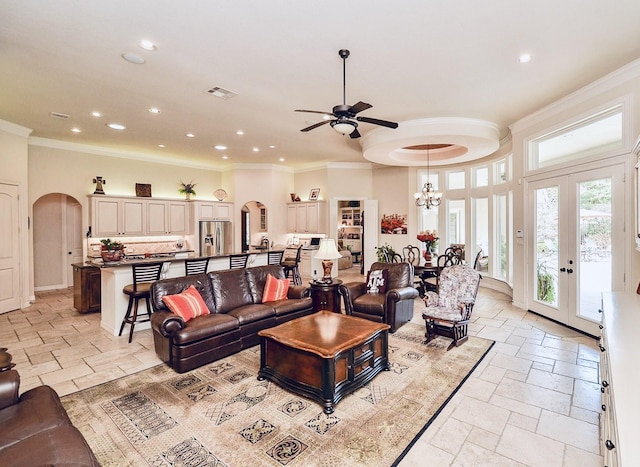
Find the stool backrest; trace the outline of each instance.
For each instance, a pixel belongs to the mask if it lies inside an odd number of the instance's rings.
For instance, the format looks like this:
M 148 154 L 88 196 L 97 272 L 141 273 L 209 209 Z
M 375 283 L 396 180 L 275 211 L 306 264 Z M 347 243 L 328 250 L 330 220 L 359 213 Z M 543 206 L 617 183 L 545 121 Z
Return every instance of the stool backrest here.
M 267 260 L 268 258 L 267 264 L 270 265 L 276 265 L 281 264 L 284 253 L 283 249 L 282 251 L 269 251 Z
M 206 273 L 208 266 L 209 258 L 200 258 L 196 259 L 185 259 L 185 275 L 192 275 Z
M 247 264 L 248 260 L 248 254 L 234 254 L 236 255 L 231 255 L 229 256 L 230 260 L 230 269 L 236 269 L 245 268 Z
M 152 282 L 160 279 L 162 268 L 164 262 L 153 262 L 149 263 L 145 263 L 137 264 L 132 265 L 133 277 L 133 285 L 134 291 L 137 291 L 137 284 L 140 283 Z

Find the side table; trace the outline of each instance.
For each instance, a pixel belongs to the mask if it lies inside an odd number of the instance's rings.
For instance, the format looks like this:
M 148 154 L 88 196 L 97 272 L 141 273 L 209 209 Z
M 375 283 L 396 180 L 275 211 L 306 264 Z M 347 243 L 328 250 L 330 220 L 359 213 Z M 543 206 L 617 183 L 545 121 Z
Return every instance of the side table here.
M 338 288 L 342 283 L 342 281 L 338 279 L 334 279 L 331 283 L 312 282 L 310 283 L 311 289 L 311 294 L 314 312 L 325 310 L 331 311 L 335 313 L 341 313 L 341 309 Z

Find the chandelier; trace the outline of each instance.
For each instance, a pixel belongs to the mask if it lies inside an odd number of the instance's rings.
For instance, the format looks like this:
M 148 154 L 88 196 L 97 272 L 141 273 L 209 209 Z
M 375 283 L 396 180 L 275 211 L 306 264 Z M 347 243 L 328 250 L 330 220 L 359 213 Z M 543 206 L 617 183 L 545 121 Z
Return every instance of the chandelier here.
M 441 204 L 442 193 L 435 191 L 432 184 L 429 180 L 430 168 L 429 152 L 429 148 L 427 146 L 427 181 L 422 188 L 421 192 L 415 193 L 415 202 L 416 206 L 421 207 L 428 210 Z

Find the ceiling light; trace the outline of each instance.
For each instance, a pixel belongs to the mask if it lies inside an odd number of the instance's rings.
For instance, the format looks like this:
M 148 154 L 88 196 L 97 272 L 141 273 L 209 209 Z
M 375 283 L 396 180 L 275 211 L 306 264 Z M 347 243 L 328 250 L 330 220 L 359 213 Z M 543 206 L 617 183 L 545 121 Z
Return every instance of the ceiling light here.
M 97 118 L 102 117 L 102 113 L 98 111 L 95 111 L 91 112 L 91 114 L 92 116 Z
M 139 46 L 145 50 L 149 51 L 153 51 L 156 50 L 156 46 L 152 41 L 148 40 L 140 40 L 138 43 Z
M 280 158 L 279 159 L 280 162 L 284 162 L 285 160 L 286 159 L 282 157 Z
M 158 147 L 160 148 L 164 148 L 167 147 L 163 144 L 158 144 Z
M 222 158 L 222 159 L 227 160 L 228 158 L 228 156 L 227 155 L 223 155 Z
M 332 116 L 327 114 L 324 114 L 322 118 L 324 120 L 330 120 L 328 119 L 332 118 Z
M 155 114 L 159 114 L 162 112 L 157 108 L 150 108 L 147 110 L 151 113 Z
M 107 123 L 109 124 L 105 125 L 112 129 L 117 130 L 125 130 L 126 128 L 126 126 L 122 124 L 118 123 Z
M 259 148 L 257 147 L 253 147 L 252 150 L 254 152 L 259 152 Z
M 187 132 L 186 137 L 190 138 L 194 138 L 195 136 L 196 135 L 192 133 L 188 133 Z
M 70 130 L 75 133 L 79 133 L 82 131 L 79 128 L 75 127 Z
M 145 60 L 140 56 L 136 54 L 128 53 L 123 53 L 121 56 L 123 59 L 131 63 L 136 64 L 144 64 Z
M 226 150 L 227 148 L 227 146 L 223 145 L 216 145 L 215 144 L 214 149 L 219 150 Z
M 244 131 L 242 130 L 237 130 L 236 133 L 238 135 L 244 135 Z
M 337 132 L 343 135 L 347 135 L 352 133 L 357 127 L 357 123 L 346 119 L 341 119 L 330 122 L 330 126 Z
M 274 149 L 277 147 L 274 145 L 270 145 L 269 147 L 270 149 Z
M 424 185 L 420 193 L 415 193 L 415 203 L 419 208 L 421 205 L 424 209 L 428 210 L 432 208 L 440 205 L 442 198 L 442 193 L 435 191 L 432 184 L 429 180 L 429 171 L 430 167 L 429 160 L 429 149 L 427 146 L 427 181 Z
M 527 63 L 531 61 L 532 59 L 532 55 L 530 54 L 523 54 L 519 56 L 518 61 L 520 63 Z

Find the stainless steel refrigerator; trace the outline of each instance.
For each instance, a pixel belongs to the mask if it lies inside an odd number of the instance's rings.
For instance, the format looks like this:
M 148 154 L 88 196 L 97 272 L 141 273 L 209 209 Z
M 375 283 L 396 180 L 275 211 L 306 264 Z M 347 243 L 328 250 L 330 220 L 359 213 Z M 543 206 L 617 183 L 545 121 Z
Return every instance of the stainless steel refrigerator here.
M 232 246 L 233 242 L 232 233 L 232 223 L 229 221 L 200 221 L 200 256 L 223 256 L 232 253 Z

